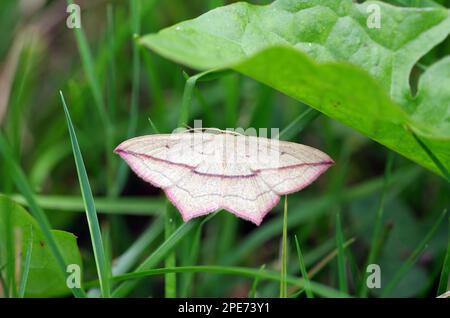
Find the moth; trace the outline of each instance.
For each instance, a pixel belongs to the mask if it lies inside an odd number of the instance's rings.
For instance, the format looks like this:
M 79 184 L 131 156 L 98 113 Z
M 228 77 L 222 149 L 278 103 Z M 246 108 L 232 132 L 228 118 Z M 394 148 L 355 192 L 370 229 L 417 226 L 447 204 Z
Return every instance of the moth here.
M 277 205 L 281 196 L 299 191 L 310 184 L 335 162 L 322 151 L 302 144 L 261 137 L 249 136 L 229 131 L 215 130 L 200 130 L 196 129 L 179 133 L 150 135 L 133 138 L 122 142 L 115 150 L 138 176 L 156 187 L 162 188 L 167 197 L 180 212 L 184 221 L 222 209 L 229 211 L 239 217 L 259 225 L 267 213 Z

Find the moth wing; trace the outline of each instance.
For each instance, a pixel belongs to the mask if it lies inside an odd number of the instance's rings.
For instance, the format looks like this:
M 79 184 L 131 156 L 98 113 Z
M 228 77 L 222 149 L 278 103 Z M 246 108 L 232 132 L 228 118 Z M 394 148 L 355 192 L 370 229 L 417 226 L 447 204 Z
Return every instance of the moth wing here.
M 190 137 L 185 134 L 172 134 L 170 135 L 151 135 L 134 138 L 122 142 L 115 150 L 128 164 L 133 171 L 141 178 L 157 187 L 164 188 L 168 187 L 178 182 L 178 180 L 188 173 L 195 167 L 196 161 L 202 160 L 193 156 L 188 161 L 186 156 L 177 156 L 178 153 L 184 151 L 178 148 L 186 147 L 186 140 Z
M 325 153 L 315 148 L 300 144 L 282 141 L 272 142 L 268 148 L 269 150 L 260 149 L 260 151 L 265 151 L 269 153 L 270 160 L 262 161 L 258 161 L 257 164 L 252 165 L 252 169 L 256 172 L 273 191 L 280 195 L 296 192 L 311 184 L 315 180 L 335 162 Z
M 119 145 L 115 151 L 127 162 L 137 175 L 154 185 L 163 188 L 171 202 L 178 208 L 185 220 L 212 212 L 221 208 L 228 210 L 238 216 L 259 224 L 267 213 L 278 203 L 280 195 L 298 191 L 312 182 L 332 164 L 333 160 L 326 154 L 314 148 L 299 144 L 263 138 L 236 135 L 202 133 L 188 133 L 144 136 L 128 140 Z

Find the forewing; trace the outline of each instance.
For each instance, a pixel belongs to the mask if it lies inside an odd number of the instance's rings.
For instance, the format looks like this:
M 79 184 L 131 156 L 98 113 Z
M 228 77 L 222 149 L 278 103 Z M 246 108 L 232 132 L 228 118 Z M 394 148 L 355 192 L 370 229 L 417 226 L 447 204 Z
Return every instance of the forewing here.
M 184 134 L 175 134 L 171 135 L 152 135 L 139 137 L 127 140 L 120 144 L 115 150 L 128 164 L 136 174 L 146 181 L 160 188 L 165 188 L 177 183 L 182 177 L 191 171 L 195 167 L 196 161 L 200 161 L 203 159 L 193 156 L 188 161 L 185 156 L 177 157 L 175 154 L 179 151 L 178 148 L 185 144 L 185 138 Z M 169 160 L 173 157 L 178 158 L 178 160 Z

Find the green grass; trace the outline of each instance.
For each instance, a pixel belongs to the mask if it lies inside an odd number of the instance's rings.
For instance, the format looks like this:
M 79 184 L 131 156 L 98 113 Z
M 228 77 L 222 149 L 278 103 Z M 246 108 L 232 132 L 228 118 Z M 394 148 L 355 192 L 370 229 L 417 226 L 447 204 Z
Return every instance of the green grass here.
M 117 104 L 116 100 L 117 96 L 117 92 L 116 88 L 117 82 L 117 72 L 115 64 L 114 56 L 115 38 L 115 28 L 114 7 L 112 4 L 108 4 L 106 8 L 107 22 L 107 36 L 109 53 L 108 64 L 108 79 L 106 84 L 107 86 L 107 103 L 106 101 L 108 111 L 110 114 L 111 118 L 116 118 L 117 108 Z
M 338 253 L 337 254 L 338 272 L 339 290 L 344 293 L 348 293 L 347 274 L 346 263 L 346 259 L 344 245 L 344 238 L 342 226 L 341 216 L 339 212 L 336 215 L 336 240 Z
M 162 210 L 165 206 L 165 200 L 161 198 L 152 198 L 132 197 L 126 198 L 96 197 L 95 198 L 96 205 L 101 212 L 107 214 L 124 214 L 154 216 L 162 215 Z M 84 211 L 84 205 L 82 197 L 74 195 L 73 196 L 61 195 L 35 195 L 35 198 L 38 204 L 43 208 L 49 210 L 76 212 Z M 17 202 L 26 206 L 28 205 L 26 198 L 22 195 L 16 194 L 10 197 Z
M 23 113 L 27 100 L 26 90 L 30 88 L 34 83 L 33 69 L 38 58 L 38 51 L 36 47 L 37 43 L 35 38 L 31 37 L 27 37 L 24 42 L 20 52 L 18 70 L 14 82 L 10 98 L 10 106 L 11 112 L 8 119 L 8 132 L 13 146 L 12 146 L 14 154 L 18 157 L 21 152 L 20 146 L 23 136 L 24 118 Z
M 138 107 L 140 91 L 139 92 L 140 84 L 141 66 L 140 51 L 140 47 L 137 41 L 134 41 L 132 48 L 132 83 L 130 103 L 130 111 L 128 121 L 128 128 L 126 136 L 128 138 L 133 137 L 136 133 L 139 118 Z M 130 27 L 133 39 L 137 38 L 140 32 L 141 25 L 140 21 L 141 15 L 141 6 L 140 1 L 130 1 Z M 116 180 L 110 192 L 111 196 L 117 196 L 121 191 L 128 176 L 129 170 L 124 161 L 121 161 L 118 168 Z
M 298 241 L 297 236 L 294 237 L 295 241 L 296 249 L 298 257 L 299 263 L 300 272 L 301 276 L 305 282 L 304 290 L 308 298 L 314 298 L 314 295 L 311 289 L 311 285 L 306 268 L 304 259 L 303 255 L 301 251 L 300 245 Z
M 65 250 L 56 241 L 52 228 L 74 233 L 83 259 L 82 288 L 59 294 L 59 297 L 435 297 L 448 289 L 450 246 L 448 228 L 441 225 L 448 219 L 439 213 L 447 207 L 450 176 L 440 148 L 416 130 L 405 131 L 417 151 L 413 155 L 421 161 L 430 161 L 438 176 L 401 156 L 395 155 L 366 136 L 268 86 L 225 68 L 203 72 L 183 67 L 142 47 L 141 36 L 198 15 L 226 3 L 224 0 L 201 1 L 191 6 L 182 1 L 108 1 L 95 4 L 81 2 L 82 29 L 61 29 L 61 32 L 33 32 L 32 38 L 22 34 L 31 21 L 42 26 L 51 6 L 44 6 L 25 19 L 14 0 L 0 3 L 0 29 L 11 30 L 9 36 L 0 38 L 0 64 L 2 65 L 2 79 L 9 91 L 0 91 L 0 194 L 11 198 L 30 212 L 62 274 L 66 275 Z M 121 158 L 112 152 L 121 140 L 146 134 L 169 133 L 175 128 L 193 126 L 194 120 L 202 119 L 204 128 L 279 128 L 279 139 L 309 145 L 327 152 L 337 163 L 307 189 L 289 195 L 289 212 L 281 201 L 267 216 L 259 228 L 223 210 L 184 223 L 161 191 L 138 179 Z M 0 233 L 4 250 L 0 249 L 0 293 L 5 297 L 26 297 L 32 283 L 35 252 L 30 242 L 21 242 L 26 252 L 16 258 L 20 236 L 11 228 Z M 419 61 L 409 81 L 415 84 L 430 66 L 450 54 L 449 38 Z M 382 290 L 372 290 L 366 286 L 368 264 L 381 264 L 383 278 Z M 325 89 L 313 106 L 334 104 Z M 348 113 L 326 108 L 344 123 Z M 61 111 L 60 88 L 71 106 Z M 358 105 L 371 105 L 370 96 L 358 98 Z M 304 80 L 312 88 L 316 73 Z M 25 38 L 25 46 L 16 52 L 13 49 Z M 382 267 L 395 263 L 398 269 L 390 271 Z M 271 66 L 279 61 L 275 58 L 260 67 Z M 388 1 L 406 6 L 412 1 Z M 286 81 L 286 90 L 298 82 Z M 393 242 L 406 236 L 402 246 Z M 2 12 L 17 12 L 5 19 Z M 3 77 L 4 68 L 14 73 Z M 261 71 L 271 86 L 269 75 Z M 345 73 L 339 83 L 345 85 Z M 403 216 L 396 220 L 399 209 Z
M 4 237 L 1 239 L 4 239 L 6 244 L 6 253 L 5 251 L 7 261 L 6 266 L 7 295 L 10 297 L 17 297 L 17 290 L 15 273 L 17 260 L 15 256 L 16 254 L 16 250 L 19 244 L 17 236 L 12 225 L 12 213 L 9 206 L 6 205 L 1 207 L 5 210 L 5 219 L 3 233 L 4 231 Z
M 176 229 L 176 215 L 173 206 L 168 202 L 165 216 L 164 237 L 167 241 Z M 165 298 L 175 298 L 177 294 L 177 278 L 175 273 L 169 273 L 165 275 Z M 164 263 L 166 267 L 176 267 L 176 253 L 172 252 L 169 256 L 167 256 Z
M 253 282 L 252 285 L 251 292 L 249 296 L 251 298 L 256 298 L 257 296 L 257 289 L 260 277 L 261 276 L 256 276 L 258 277 L 255 277 Z M 264 264 L 260 267 L 260 271 L 263 271 L 265 269 L 266 265 Z
M 188 264 L 194 264 L 198 261 L 200 253 L 201 243 L 201 239 L 205 225 L 214 217 L 218 214 L 214 213 L 202 219 L 200 223 L 196 228 L 192 236 L 191 237 L 192 241 L 189 241 L 189 243 L 182 246 L 183 248 L 187 247 L 186 252 L 186 256 L 184 260 L 183 265 Z M 188 297 L 193 288 L 194 277 L 193 273 L 187 273 L 181 276 L 180 283 L 180 297 Z
M 221 79 L 225 94 L 225 99 L 224 103 L 225 111 L 224 109 L 225 114 L 224 119 L 224 128 L 235 128 L 238 117 L 239 105 L 240 93 L 240 89 L 239 76 L 236 74 L 232 74 L 227 76 L 223 76 Z
M 190 267 L 164 268 L 141 271 L 131 273 L 112 277 L 112 280 L 117 281 L 125 281 L 139 279 L 150 276 L 171 273 L 184 273 L 188 272 L 211 273 L 218 273 L 232 275 L 237 275 L 245 277 L 257 277 L 261 280 L 264 279 L 279 282 L 280 278 L 279 272 L 257 269 L 241 267 L 209 266 L 188 266 Z M 338 291 L 318 283 L 311 282 L 311 290 L 318 295 L 325 297 L 338 297 L 349 296 Z M 305 284 L 303 280 L 287 275 L 286 280 L 287 283 L 297 287 L 304 288 Z M 95 285 L 99 282 L 92 282 L 87 285 L 90 286 Z
M 188 123 L 189 119 L 189 115 L 191 111 L 192 106 L 192 102 L 194 95 L 194 93 L 197 82 L 203 78 L 206 80 L 215 79 L 215 76 L 211 77 L 207 76 L 215 72 L 213 71 L 208 71 L 189 76 L 185 73 L 183 74 L 186 80 L 183 92 L 181 105 L 179 113 L 178 127 L 185 127 Z
M 96 109 L 99 116 L 105 129 L 107 138 L 111 138 L 111 133 L 112 129 L 108 113 L 106 111 L 105 101 L 99 80 L 95 70 L 94 61 L 86 36 L 82 28 L 73 28 L 75 35 L 75 37 L 79 52 L 84 71 L 86 74 L 91 92 L 94 98 Z M 67 0 L 67 4 L 74 4 L 73 0 Z M 106 144 L 110 146 L 112 139 L 108 139 Z
M 444 210 L 439 217 L 436 222 L 426 235 L 414 250 L 408 258 L 398 270 L 383 290 L 382 296 L 388 296 L 391 292 L 401 280 L 407 272 L 417 260 L 427 246 L 427 245 L 437 230 L 442 221 L 444 220 L 448 210 Z
M 113 129 L 110 117 L 106 108 L 104 95 L 101 86 L 100 81 L 96 73 L 94 60 L 85 34 L 82 28 L 74 28 L 75 37 L 84 71 L 88 80 L 89 85 L 97 112 L 102 124 L 105 138 L 104 144 L 108 159 L 112 156 L 108 153 L 113 146 Z M 108 170 L 111 169 L 111 161 L 109 161 L 109 166 L 107 169 L 108 173 L 112 173 Z M 67 0 L 67 4 L 74 4 L 73 0 Z
M 450 271 L 450 238 L 447 245 L 447 249 L 441 271 L 438 289 L 437 295 L 439 295 L 443 294 L 449 289 Z M 448 221 L 449 225 L 449 230 L 450 228 L 450 217 Z M 450 237 L 450 232 L 449 235 Z
M 320 115 L 321 113 L 311 108 L 308 108 L 303 112 L 281 131 L 278 138 L 289 140 L 293 138 L 294 136 L 298 134 Z
M 76 135 L 66 103 L 62 92 L 60 92 L 63 107 L 66 117 L 74 158 L 82 195 L 92 243 L 98 275 L 100 279 L 100 286 L 103 298 L 107 298 L 110 297 L 110 281 L 109 283 L 110 274 L 109 270 L 110 266 L 106 257 L 104 246 L 102 240 L 102 236 L 98 219 L 95 204 L 83 159 Z
M 176 246 L 180 243 L 183 238 L 199 224 L 199 220 L 192 220 L 194 221 L 185 223 L 180 226 L 150 255 L 136 268 L 135 272 L 137 273 L 145 271 L 154 267 L 160 262 L 165 259 Z M 118 286 L 115 290 L 113 294 L 114 297 L 122 297 L 127 295 L 134 287 L 136 282 L 126 282 Z
M 411 130 L 410 131 L 416 141 L 424 151 L 430 158 L 445 178 L 446 179 L 449 184 L 450 182 L 450 174 L 446 168 L 439 159 L 427 145 Z
M 385 204 L 386 193 L 390 180 L 394 158 L 393 152 L 389 152 L 388 159 L 386 165 L 384 177 L 384 185 L 381 194 L 378 206 L 373 233 L 370 249 L 367 259 L 365 267 L 366 269 L 369 264 L 374 264 L 376 260 L 379 255 L 380 251 L 383 241 L 383 219 Z M 362 280 L 360 292 L 360 297 L 367 297 L 368 293 L 368 290 L 366 282 L 368 274 L 366 270 L 364 276 Z
M 164 228 L 163 219 L 159 218 L 151 223 L 144 231 L 134 243 L 121 255 L 116 258 L 115 263 L 113 267 L 113 274 L 122 274 L 128 271 L 135 265 L 138 263 L 139 259 L 149 247 L 158 237 L 163 232 Z

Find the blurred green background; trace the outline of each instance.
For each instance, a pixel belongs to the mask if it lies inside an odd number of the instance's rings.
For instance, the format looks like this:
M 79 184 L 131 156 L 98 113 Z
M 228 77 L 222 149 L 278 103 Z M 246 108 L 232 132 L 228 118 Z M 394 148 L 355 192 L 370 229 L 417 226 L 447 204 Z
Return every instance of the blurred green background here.
M 1 0 L 0 6 L 0 126 L 11 147 L 14 160 L 23 168 L 41 207 L 45 210 L 53 228 L 69 231 L 77 236 L 84 264 L 84 280 L 96 280 L 96 269 L 64 114 L 59 95 L 62 89 L 70 111 L 88 174 L 109 255 L 113 261 L 113 273 L 129 272 L 164 241 L 164 226 L 160 219 L 166 212 L 166 204 L 161 191 L 140 180 L 112 152 L 115 146 L 129 137 L 154 133 L 149 117 L 160 132 L 169 133 L 178 126 L 186 79 L 196 73 L 135 45 L 134 34 L 147 34 L 198 15 L 218 6 L 233 2 L 218 0 L 196 0 L 140 1 L 136 11 L 130 1 L 76 1 L 81 6 L 82 32 L 86 37 L 90 52 L 80 52 L 80 42 L 75 31 L 66 27 L 66 0 Z M 345 272 L 349 293 L 358 297 L 364 277 L 364 266 L 373 243 L 372 237 L 378 209 L 383 209 L 381 241 L 377 247 L 376 260 L 382 271 L 382 287 L 386 286 L 417 248 L 445 208 L 449 206 L 449 188 L 445 180 L 348 128 L 320 114 L 309 113 L 282 138 L 319 148 L 335 159 L 337 164 L 304 191 L 289 196 L 287 266 L 289 274 L 299 276 L 298 259 L 293 237 L 297 234 L 308 270 L 318 269 L 312 280 L 338 290 L 339 271 L 336 256 L 336 213 L 340 211 L 344 241 L 353 239 L 345 250 Z M 223 211 L 204 224 L 199 232 L 190 232 L 176 248 L 176 266 L 204 265 L 239 266 L 280 270 L 280 264 L 283 201 L 270 213 L 259 228 Z M 212 80 L 198 83 L 193 92 L 192 105 L 186 125 L 193 126 L 193 119 L 203 119 L 203 127 L 284 128 L 310 108 L 242 75 L 229 73 Z M 435 297 L 449 238 L 447 217 L 426 243 L 426 247 L 387 296 L 414 297 Z M 248 277 L 205 273 L 192 275 L 178 273 L 177 296 L 249 296 L 256 281 Z M 130 295 L 144 297 L 165 295 L 164 276 L 147 277 Z M 449 38 L 422 59 L 421 64 L 429 65 L 450 53 Z M 257 281 L 256 296 L 275 297 L 279 294 L 279 282 Z M 15 195 L 17 202 L 26 203 L 9 181 L 8 172 L 2 162 L 0 192 Z M 397 5 L 427 6 L 429 1 L 399 1 L 389 1 Z M 386 161 L 393 160 L 388 184 L 384 183 Z M 417 67 L 410 78 L 414 83 L 422 71 Z M 177 212 L 172 211 L 175 226 L 182 224 Z M 383 289 L 368 292 L 373 296 L 381 296 Z M 198 255 L 191 249 L 198 242 Z M 93 57 L 90 61 L 83 60 L 83 55 Z M 136 255 L 127 254 L 135 246 Z M 250 1 L 263 4 L 270 1 Z

